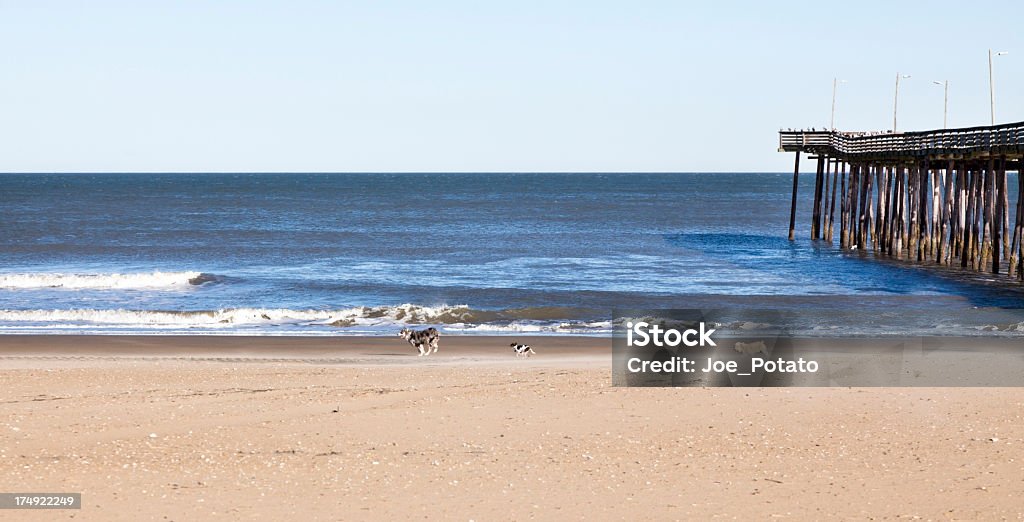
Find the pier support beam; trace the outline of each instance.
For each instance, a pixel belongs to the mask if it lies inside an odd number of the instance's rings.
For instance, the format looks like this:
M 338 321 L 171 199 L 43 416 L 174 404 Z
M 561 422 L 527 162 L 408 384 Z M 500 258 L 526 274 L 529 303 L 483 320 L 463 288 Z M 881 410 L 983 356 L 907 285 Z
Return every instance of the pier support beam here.
M 851 167 L 849 179 L 849 201 L 847 206 L 848 228 L 848 232 L 847 247 L 853 249 L 858 242 L 859 230 L 858 226 L 859 220 L 858 205 L 858 201 L 860 181 L 860 175 L 864 168 L 863 164 L 858 164 Z
M 820 155 L 818 155 L 817 162 L 815 184 L 813 204 L 811 232 L 811 236 L 813 240 L 818 240 L 821 236 L 822 199 L 824 172 L 824 167 L 826 158 Z
M 829 242 L 833 241 L 836 192 L 839 172 L 840 162 L 837 160 L 833 167 L 832 181 L 831 186 L 831 193 L 829 197 L 829 210 L 827 216 L 827 223 L 826 238 Z M 843 163 L 843 168 L 845 171 L 845 163 Z
M 1010 239 L 1011 233 L 1009 223 L 1009 204 L 1006 167 L 1006 156 L 1001 156 L 999 160 L 999 174 L 1002 185 L 1002 201 L 1003 243 L 1003 247 L 1004 257 L 1008 257 L 1011 255 L 1010 250 Z
M 841 179 L 842 187 L 840 197 L 840 247 L 844 248 L 848 247 L 848 221 L 847 214 L 849 198 L 848 197 L 846 164 L 844 161 Z M 850 167 L 851 173 L 854 168 L 851 163 Z
M 1005 173 L 1002 169 L 1002 162 L 1000 162 L 998 171 L 993 172 L 995 185 L 993 194 L 994 198 L 994 218 L 991 224 L 992 232 L 992 273 L 997 275 L 1000 271 L 1000 260 L 1001 247 L 1005 253 L 1008 248 L 1001 243 L 1001 232 L 1003 228 L 1004 218 Z
M 793 180 L 792 190 L 791 207 L 789 229 L 789 240 L 791 241 L 795 240 L 795 234 L 794 236 L 798 185 L 800 153 L 801 152 L 795 152 L 795 160 Z
M 867 199 L 869 180 L 870 182 L 871 165 L 865 165 L 858 177 L 859 191 L 858 202 L 857 225 L 856 223 L 857 232 L 856 243 L 858 249 L 862 250 L 865 248 L 867 240 L 867 214 L 870 204 Z
M 1024 281 L 1024 250 L 1024 214 L 1024 184 L 1024 169 L 1018 166 L 1018 193 L 1015 237 L 1016 246 L 1014 250 L 1017 256 L 1017 276 L 1019 280 Z M 1024 163 L 1024 159 L 1019 160 L 1019 165 Z
M 1015 223 L 1012 234 L 1012 240 L 1011 247 L 1009 251 L 1009 275 L 1017 275 L 1019 278 L 1024 272 L 1020 266 L 1021 258 L 1020 253 L 1021 247 L 1022 225 L 1024 222 L 1024 217 L 1022 217 L 1022 209 L 1024 209 L 1024 177 L 1021 172 L 1018 172 L 1018 187 L 1017 202 L 1014 221 Z
M 944 176 L 944 178 L 938 178 L 945 182 L 944 192 L 942 195 L 942 205 L 940 209 L 940 223 L 937 227 L 937 249 L 936 262 L 940 264 L 947 264 L 946 257 L 950 245 L 948 238 L 951 231 L 951 217 L 953 206 L 953 186 L 954 164 L 953 160 L 949 160 Z

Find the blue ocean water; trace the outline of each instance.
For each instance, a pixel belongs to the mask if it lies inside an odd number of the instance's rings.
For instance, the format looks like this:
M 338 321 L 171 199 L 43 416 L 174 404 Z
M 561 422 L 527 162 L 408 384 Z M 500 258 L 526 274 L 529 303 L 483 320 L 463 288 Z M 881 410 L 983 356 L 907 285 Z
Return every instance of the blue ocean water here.
M 809 331 L 910 333 L 955 330 L 1009 333 L 1024 331 L 1024 291 L 1019 284 L 971 274 L 871 259 L 870 255 L 840 251 L 834 244 L 808 241 L 813 176 L 802 176 L 798 242 L 787 241 L 791 174 L 453 174 L 9 174 L 0 175 L 0 332 L 177 333 L 340 335 L 390 333 L 404 324 L 433 324 L 450 333 L 541 333 L 608 334 L 612 308 L 768 307 L 795 311 Z

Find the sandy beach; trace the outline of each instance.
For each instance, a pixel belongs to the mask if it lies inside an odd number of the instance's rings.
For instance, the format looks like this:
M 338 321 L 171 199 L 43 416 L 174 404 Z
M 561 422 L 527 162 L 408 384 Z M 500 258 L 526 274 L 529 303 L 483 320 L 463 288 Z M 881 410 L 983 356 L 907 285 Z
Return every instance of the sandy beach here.
M 1002 388 L 612 389 L 609 340 L 594 338 L 522 338 L 539 352 L 529 360 L 515 358 L 505 337 L 445 337 L 439 354 L 422 359 L 398 338 L 0 336 L 0 492 L 82 492 L 83 509 L 60 511 L 0 511 L 1 520 L 197 520 L 217 517 L 245 520 L 316 520 L 391 519 L 498 520 L 516 519 L 677 520 L 697 518 L 812 519 L 826 518 L 1021 519 L 1024 490 L 1024 390 Z

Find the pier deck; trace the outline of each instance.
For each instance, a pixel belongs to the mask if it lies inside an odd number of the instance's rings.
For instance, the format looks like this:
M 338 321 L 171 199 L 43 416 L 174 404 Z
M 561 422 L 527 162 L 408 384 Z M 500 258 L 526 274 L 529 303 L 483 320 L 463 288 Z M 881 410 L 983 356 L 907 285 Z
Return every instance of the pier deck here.
M 1024 153 L 1024 121 L 1005 125 L 895 133 L 889 132 L 852 132 L 821 130 L 787 130 L 779 132 L 779 152 L 801 152 L 826 155 L 837 159 L 866 161 L 897 160 L 910 161 L 920 159 L 942 160 L 947 159 L 986 159 L 992 156 L 1005 156 L 1009 159 L 1019 160 Z

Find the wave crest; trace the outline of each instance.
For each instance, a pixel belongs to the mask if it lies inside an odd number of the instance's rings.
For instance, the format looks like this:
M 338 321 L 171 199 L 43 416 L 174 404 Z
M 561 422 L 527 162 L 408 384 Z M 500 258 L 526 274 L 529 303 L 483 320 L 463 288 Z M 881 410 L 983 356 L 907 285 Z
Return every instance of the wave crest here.
M 587 310 L 566 308 L 533 308 L 490 311 L 473 309 L 465 305 L 424 306 L 411 304 L 392 306 L 360 307 L 332 310 L 308 310 L 253 308 L 238 308 L 214 310 L 181 311 L 131 310 L 126 309 L 0 310 L 0 330 L 11 327 L 49 327 L 72 328 L 79 325 L 84 328 L 111 327 L 121 329 L 161 330 L 187 328 L 229 330 L 233 328 L 296 327 L 318 327 L 331 330 L 341 328 L 364 327 L 372 329 L 384 329 L 409 325 L 435 325 L 453 331 L 506 331 L 513 332 L 587 330 L 596 328 L 603 330 L 610 328 L 610 322 L 592 321 L 582 316 Z
M 218 280 L 216 275 L 192 271 L 182 272 L 167 272 L 155 271 L 146 273 L 22 273 L 0 274 L 0 288 L 9 289 L 32 289 L 49 288 L 72 289 L 146 289 L 169 288 L 186 288 L 200 285 Z

